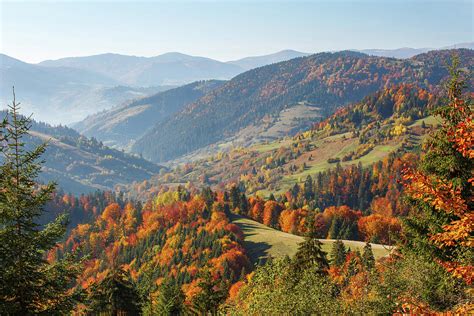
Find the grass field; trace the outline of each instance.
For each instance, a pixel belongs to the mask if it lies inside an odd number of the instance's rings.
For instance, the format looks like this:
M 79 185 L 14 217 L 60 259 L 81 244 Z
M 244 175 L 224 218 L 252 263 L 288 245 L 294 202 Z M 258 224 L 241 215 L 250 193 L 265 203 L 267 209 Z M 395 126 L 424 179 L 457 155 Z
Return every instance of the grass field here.
M 436 117 L 432 115 L 429 116 L 415 121 L 414 122 L 414 123 L 410 125 L 410 127 L 419 126 L 421 126 L 422 122 L 424 121 L 426 125 L 432 125 L 437 126 L 441 124 L 441 119 L 440 117 Z
M 355 150 L 358 145 L 357 139 L 347 139 L 342 142 L 337 140 L 335 136 L 339 136 L 341 139 L 340 135 L 331 136 L 333 141 L 320 145 L 322 147 L 313 152 L 314 157 L 313 161 L 307 163 L 308 168 L 298 173 L 283 177 L 279 184 L 280 189 L 273 193 L 279 194 L 285 192 L 295 184 L 293 183 L 300 183 L 304 181 L 308 175 L 309 175 L 314 177 L 317 173 L 336 167 L 336 163 L 327 163 L 327 157 L 333 157 L 342 158 L 346 153 Z M 357 159 L 343 162 L 341 160 L 341 166 L 345 167 L 351 165 L 357 165 L 360 161 L 364 167 L 381 160 L 387 156 L 392 152 L 396 151 L 401 145 L 401 141 L 392 141 L 387 143 L 375 146 L 369 153 Z M 263 191 L 259 193 L 262 196 L 268 196 Z M 337 142 L 337 146 L 333 145 Z
M 304 239 L 303 237 L 279 231 L 247 218 L 234 216 L 232 222 L 239 226 L 242 230 L 245 236 L 244 245 L 252 262 L 254 264 L 270 256 L 277 258 L 287 255 L 291 257 L 296 253 L 298 246 Z M 391 250 L 384 245 L 372 244 L 374 255 L 377 258 L 387 255 Z M 361 251 L 365 244 L 364 242 L 356 241 L 343 241 L 345 245 L 353 250 L 357 249 Z M 320 240 L 323 244 L 323 250 L 329 253 L 333 244 L 334 240 Z

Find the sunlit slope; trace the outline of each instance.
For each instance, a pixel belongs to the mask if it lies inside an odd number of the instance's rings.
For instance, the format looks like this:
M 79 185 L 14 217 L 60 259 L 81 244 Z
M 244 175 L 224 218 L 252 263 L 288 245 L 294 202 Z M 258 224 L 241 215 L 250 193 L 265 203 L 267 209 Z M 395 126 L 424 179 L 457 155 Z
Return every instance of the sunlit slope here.
M 276 258 L 287 255 L 291 257 L 296 253 L 298 246 L 304 239 L 303 237 L 283 232 L 269 227 L 247 218 L 234 216 L 233 222 L 241 228 L 245 236 L 244 245 L 252 262 L 256 263 L 270 256 Z M 373 253 L 377 259 L 386 255 L 390 252 L 390 247 L 378 244 L 372 244 Z M 343 241 L 345 245 L 353 250 L 362 250 L 365 244 L 364 242 L 356 241 Z M 323 244 L 323 250 L 329 253 L 333 244 L 334 240 L 328 240 L 320 239 Z

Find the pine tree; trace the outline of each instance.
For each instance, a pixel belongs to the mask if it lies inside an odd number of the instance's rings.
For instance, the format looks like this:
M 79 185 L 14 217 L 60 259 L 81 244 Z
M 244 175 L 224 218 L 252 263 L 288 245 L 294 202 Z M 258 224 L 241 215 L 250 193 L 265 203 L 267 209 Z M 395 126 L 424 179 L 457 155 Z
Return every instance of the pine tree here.
M 239 206 L 241 214 L 245 214 L 243 215 L 247 216 L 249 207 L 248 205 L 248 201 L 246 196 L 245 193 L 242 193 L 240 198 L 240 202 Z
M 344 277 L 344 282 L 346 285 L 350 283 L 351 278 L 360 272 L 360 255 L 358 252 L 354 252 L 349 255 L 350 257 L 349 262 L 348 262 Z
M 340 267 L 345 263 L 346 255 L 346 251 L 344 243 L 340 240 L 338 238 L 333 244 L 331 252 L 331 264 L 335 266 Z
M 92 285 L 88 297 L 88 313 L 92 315 L 103 313 L 114 315 L 139 315 L 141 298 L 135 285 L 128 274 L 123 269 L 112 269 L 103 280 Z
M 366 270 L 372 270 L 375 266 L 375 260 L 372 249 L 371 244 L 367 242 L 363 249 L 362 259 L 362 263 Z
M 213 279 L 209 271 L 204 271 L 202 280 L 198 284 L 201 290 L 194 298 L 193 303 L 193 307 L 200 315 L 209 313 L 212 315 L 216 314 L 218 306 L 223 302 L 227 295 L 227 289 L 225 285 L 222 281 L 216 280 Z
M 315 272 L 319 274 L 326 274 L 329 266 L 327 259 L 326 254 L 322 249 L 322 244 L 319 240 L 312 236 L 308 236 L 303 243 L 301 243 L 293 260 L 293 269 L 295 273 L 300 273 L 306 270 L 311 269 Z
M 240 192 L 239 188 L 235 185 L 231 187 L 230 195 L 231 203 L 231 211 L 233 211 L 240 206 Z
M 304 195 L 306 200 L 308 201 L 312 199 L 313 197 L 313 181 L 310 175 L 308 175 L 304 183 Z
M 52 222 L 43 226 L 38 224 L 41 217 L 44 213 L 44 205 L 49 200 L 56 187 L 55 183 L 40 185 L 35 182 L 41 170 L 42 161 L 38 161 L 46 149 L 46 144 L 42 144 L 28 151 L 23 138 L 29 133 L 31 125 L 30 119 L 19 115 L 19 103 L 17 103 L 13 91 L 13 103 L 9 107 L 5 118 L 2 122 L 0 136 L 2 140 L 1 149 L 0 188 L 0 314 L 9 314 L 22 315 L 42 313 L 48 314 L 69 312 L 73 307 L 78 297 L 76 291 L 72 295 L 69 290 L 72 282 L 79 271 L 79 264 L 75 263 L 72 255 L 68 255 L 64 258 L 51 263 L 47 262 L 45 258 L 48 251 L 53 250 L 66 231 L 67 219 L 65 214 L 58 217 Z
M 331 239 L 339 239 L 341 234 L 341 228 L 343 223 L 342 219 L 338 217 L 334 217 L 331 222 L 331 225 L 328 232 L 328 238 Z
M 442 118 L 442 125 L 440 129 L 433 133 L 424 145 L 426 152 L 422 158 L 418 170 L 406 170 L 404 175 L 406 190 L 412 209 L 410 216 L 403 221 L 407 242 L 403 245 L 403 250 L 447 262 L 456 261 L 472 266 L 474 261 L 474 251 L 468 246 L 452 247 L 439 247 L 431 240 L 431 236 L 441 233 L 446 225 L 460 219 L 460 213 L 456 209 L 456 205 L 473 210 L 474 187 L 471 182 L 474 169 L 474 159 L 468 155 L 464 155 L 454 143 L 453 138 L 454 131 L 465 122 L 472 122 L 472 102 L 463 95 L 463 91 L 466 87 L 463 71 L 458 68 L 459 63 L 458 58 L 454 58 L 452 67 L 450 68 L 451 78 L 447 85 L 448 95 L 446 105 L 439 108 L 434 112 Z M 463 142 L 469 141 L 464 137 Z M 464 234 L 469 235 L 465 229 Z
M 184 310 L 184 304 L 185 296 L 178 284 L 177 284 L 170 279 L 166 279 L 161 285 L 159 289 L 159 293 L 157 305 L 157 312 L 161 315 L 180 315 Z
M 473 140 L 474 130 L 472 106 L 472 100 L 462 94 L 465 84 L 463 71 L 458 68 L 458 62 L 456 57 L 451 68 L 451 79 L 448 84 L 446 105 L 440 107 L 434 112 L 442 119 L 442 125 L 437 131 L 432 133 L 423 145 L 424 153 L 417 169 L 404 170 L 403 178 L 405 187 L 405 193 L 410 204 L 410 214 L 403 222 L 404 241 L 399 248 L 403 255 L 399 265 L 408 267 L 417 266 L 426 270 L 421 282 L 412 282 L 410 275 L 404 282 L 409 293 L 409 300 L 420 306 L 420 301 L 428 308 L 443 311 L 451 309 L 455 306 L 468 315 L 472 304 L 463 297 L 470 297 L 470 285 L 474 280 L 474 251 L 472 245 L 474 221 L 472 215 L 474 196 L 473 178 L 474 170 L 474 148 Z M 444 289 L 441 293 L 434 290 L 440 288 Z

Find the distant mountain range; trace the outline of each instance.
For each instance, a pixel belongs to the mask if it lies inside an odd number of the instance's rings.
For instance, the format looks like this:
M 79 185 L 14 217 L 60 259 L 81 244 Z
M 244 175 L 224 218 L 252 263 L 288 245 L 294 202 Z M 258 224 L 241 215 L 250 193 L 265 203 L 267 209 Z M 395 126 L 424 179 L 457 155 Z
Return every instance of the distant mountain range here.
M 238 140 L 237 144 L 243 145 L 254 142 L 262 135 L 283 121 L 288 111 L 299 112 L 297 107 L 305 106 L 319 111 L 321 117 L 327 116 L 337 108 L 351 102 L 355 102 L 383 87 L 401 83 L 413 83 L 425 88 L 439 86 L 448 73 L 446 67 L 455 51 L 460 57 L 463 65 L 472 70 L 474 63 L 474 51 L 466 49 L 433 51 L 408 59 L 398 59 L 368 56 L 364 54 L 350 51 L 334 53 L 322 53 L 282 62 L 251 70 L 239 75 L 186 107 L 182 111 L 159 123 L 133 144 L 132 150 L 151 160 L 161 162 L 173 159 L 210 145 Z M 296 117 L 298 124 L 314 121 L 314 117 L 301 115 Z M 286 132 L 291 133 L 298 131 L 298 125 Z
M 240 73 L 243 69 L 238 66 L 222 62 L 208 58 L 191 56 L 179 53 L 168 53 L 154 57 L 140 57 L 115 54 L 106 54 L 82 57 L 72 57 L 41 62 L 40 65 L 52 67 L 67 67 L 97 72 L 97 73 L 108 77 L 124 85 L 137 86 L 180 85 L 198 80 L 213 79 L 228 79 Z
M 23 106 L 23 113 L 27 114 L 34 113 L 34 118 L 56 124 L 68 124 L 79 121 L 91 114 L 130 102 L 135 99 L 151 95 L 170 88 L 201 80 L 220 79 L 229 79 L 251 68 L 292 58 L 303 53 L 284 51 L 273 55 L 253 57 L 227 63 L 207 58 L 191 56 L 179 53 L 169 53 L 150 58 L 112 54 L 105 54 L 82 57 L 73 57 L 44 61 L 38 64 L 29 64 L 0 53 L 0 110 L 11 98 L 11 87 L 15 86 Z
M 124 86 L 117 81 L 105 75 L 85 69 L 81 69 L 61 66 L 55 67 L 49 67 L 26 63 L 0 53 L 0 109 L 5 108 L 12 98 L 12 86 L 15 86 L 18 99 L 22 104 L 22 112 L 26 115 L 33 113 L 35 119 L 55 124 L 66 124 L 83 119 L 86 116 L 95 112 L 112 107 L 127 100 L 143 97 L 171 87 L 163 86 L 145 88 Z
M 170 88 L 201 80 L 219 79 L 228 80 L 248 70 L 279 62 L 310 55 L 306 53 L 290 50 L 285 50 L 273 54 L 249 57 L 233 61 L 224 62 L 202 57 L 191 56 L 179 53 L 168 53 L 153 57 L 140 57 L 115 54 L 105 54 L 81 57 L 71 57 L 44 61 L 38 64 L 29 64 L 0 53 L 0 110 L 11 98 L 11 86 L 15 86 L 25 114 L 33 113 L 36 119 L 56 124 L 60 123 L 67 124 L 79 121 L 91 114 L 124 104 L 128 104 L 133 100 L 152 95 Z M 366 54 L 378 56 L 405 58 L 430 50 L 426 48 L 419 49 L 404 48 L 393 50 L 362 50 Z M 457 48 L 473 48 L 473 42 L 452 45 Z
M 248 70 L 275 63 L 299 57 L 302 57 L 310 55 L 309 53 L 305 53 L 292 50 L 284 50 L 273 54 L 258 56 L 248 57 L 233 61 L 227 62 L 230 64 L 236 65 L 245 70 Z
M 428 52 L 429 51 L 438 50 L 434 48 L 412 48 L 404 47 L 406 48 L 390 49 L 371 49 L 357 50 L 357 51 L 365 53 L 372 56 L 388 57 L 404 59 L 402 58 L 410 58 L 416 55 Z M 457 49 L 461 48 L 474 49 L 474 42 L 467 42 L 465 43 L 461 43 L 454 45 L 447 46 L 437 49 Z

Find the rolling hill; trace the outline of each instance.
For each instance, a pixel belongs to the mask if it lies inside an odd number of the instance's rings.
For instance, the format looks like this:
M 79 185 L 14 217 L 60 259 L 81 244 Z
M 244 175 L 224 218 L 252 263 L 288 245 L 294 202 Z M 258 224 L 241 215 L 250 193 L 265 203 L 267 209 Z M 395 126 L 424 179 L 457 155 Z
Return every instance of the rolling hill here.
M 456 50 L 434 51 L 403 60 L 370 56 L 360 53 L 352 52 L 322 53 L 266 66 L 248 71 L 234 78 L 190 105 L 169 119 L 158 124 L 133 145 L 132 150 L 154 161 L 167 161 L 189 153 L 204 147 L 221 142 L 236 140 L 245 145 L 256 142 L 261 134 L 280 122 L 282 114 L 290 109 L 304 105 L 319 111 L 319 116 L 327 116 L 341 106 L 357 101 L 381 88 L 402 82 L 413 83 L 431 89 L 437 87 L 448 74 L 446 66 L 453 53 L 457 53 L 465 67 L 473 68 L 473 50 L 462 49 Z M 304 128 L 307 124 L 315 121 L 314 116 L 304 119 L 304 114 L 298 121 L 298 125 L 286 131 L 290 135 Z
M 200 80 L 213 79 L 228 79 L 238 74 L 244 70 L 238 66 L 222 62 L 208 58 L 192 56 L 174 52 L 152 57 L 141 57 L 116 54 L 105 54 L 81 57 L 71 57 L 55 60 L 42 61 L 39 65 L 59 67 L 58 66 L 91 71 L 110 77 L 124 85 L 141 86 L 174 85 L 181 85 Z
M 231 219 L 233 223 L 240 227 L 245 237 L 243 244 L 252 263 L 257 264 L 267 259 L 268 257 L 277 258 L 286 256 L 293 257 L 297 250 L 300 243 L 304 241 L 303 237 L 283 232 L 267 226 L 248 218 L 232 215 Z M 387 255 L 393 247 L 371 243 L 375 258 L 379 258 Z M 343 243 L 354 251 L 358 250 L 361 252 L 366 243 L 359 241 L 344 240 Z M 332 245 L 336 240 L 328 239 L 319 239 L 323 244 L 322 248 L 326 253 L 330 253 Z
M 174 162 L 175 166 L 172 170 L 154 176 L 148 180 L 133 186 L 129 186 L 120 189 L 134 198 L 148 199 L 148 189 L 157 188 L 164 186 L 173 187 L 179 184 L 183 185 L 190 183 L 198 187 L 210 187 L 221 189 L 234 183 L 242 186 L 247 194 L 269 197 L 270 193 L 279 194 L 291 189 L 297 183 L 302 183 L 308 175 L 314 178 L 320 173 L 339 167 L 346 168 L 359 165 L 366 167 L 395 155 L 416 151 L 423 138 L 437 125 L 437 119 L 429 114 L 439 103 L 439 99 L 425 89 L 409 84 L 402 84 L 378 90 L 359 101 L 337 110 L 333 115 L 292 137 L 286 137 L 253 145 L 248 147 L 221 148 L 217 154 L 193 161 L 183 158 Z
M 100 113 L 88 116 L 86 119 L 72 126 L 83 134 L 90 137 L 94 137 L 108 145 L 123 148 L 129 147 L 135 140 L 139 138 L 151 127 L 164 120 L 171 115 L 179 111 L 186 105 L 195 101 L 207 93 L 223 84 L 223 81 L 212 80 L 195 82 L 184 86 L 158 93 L 154 95 L 136 100 Z
M 414 48 L 406 47 L 394 49 L 371 49 L 355 50 L 363 53 L 374 56 L 386 57 L 397 58 L 411 58 L 417 55 L 425 53 L 434 50 L 456 49 L 465 48 L 470 49 L 474 49 L 474 42 L 465 42 L 439 48 Z
M 230 64 L 236 65 L 240 67 L 245 70 L 248 70 L 275 63 L 276 63 L 288 60 L 299 57 L 309 56 L 310 54 L 297 51 L 293 50 L 283 50 L 278 52 L 271 54 L 259 56 L 254 56 L 248 57 L 233 61 L 227 62 Z
M 124 86 L 117 81 L 105 75 L 90 70 L 73 68 L 64 66 L 50 67 L 26 63 L 0 53 L 0 110 L 11 100 L 12 86 L 15 86 L 17 93 L 20 97 L 23 112 L 26 116 L 32 113 L 36 119 L 56 124 L 66 124 L 77 121 L 94 112 L 109 108 L 130 99 L 134 99 L 165 90 L 167 87 L 135 88 Z
M 44 142 L 48 142 L 47 150 L 43 156 L 45 163 L 39 181 L 56 181 L 61 189 L 67 192 L 78 194 L 90 192 L 97 190 L 113 190 L 116 185 L 130 184 L 136 181 L 142 181 L 161 171 L 162 167 L 142 159 L 105 146 L 96 140 L 87 138 L 79 134 L 75 130 L 62 126 L 54 127 L 50 125 L 33 121 L 31 130 L 26 143 L 32 146 Z

